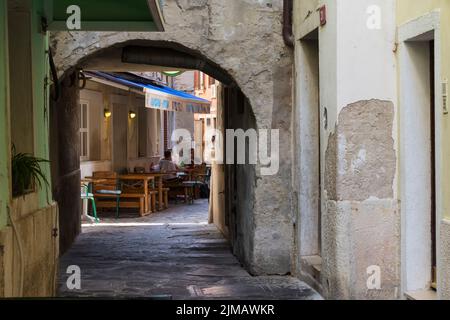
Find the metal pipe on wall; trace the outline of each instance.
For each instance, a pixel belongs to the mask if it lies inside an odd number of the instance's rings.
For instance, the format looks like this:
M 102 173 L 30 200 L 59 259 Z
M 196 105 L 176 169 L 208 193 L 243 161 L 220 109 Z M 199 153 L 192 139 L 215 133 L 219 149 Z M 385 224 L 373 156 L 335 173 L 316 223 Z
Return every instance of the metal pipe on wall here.
M 284 0 L 283 5 L 283 38 L 285 43 L 287 47 L 293 48 L 294 46 L 293 25 L 292 27 L 293 19 L 293 0 Z

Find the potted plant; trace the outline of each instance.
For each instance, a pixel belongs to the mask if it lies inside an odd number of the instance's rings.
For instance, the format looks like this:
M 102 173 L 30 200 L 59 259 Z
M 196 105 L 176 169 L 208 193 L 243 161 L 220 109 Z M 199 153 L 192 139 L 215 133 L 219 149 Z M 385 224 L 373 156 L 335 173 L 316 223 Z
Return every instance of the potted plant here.
M 33 155 L 24 153 L 16 153 L 15 147 L 13 145 L 12 152 L 12 159 L 11 163 L 12 169 L 12 185 L 13 197 L 17 197 L 32 192 L 36 183 L 41 189 L 43 184 L 50 186 L 41 168 L 41 163 L 49 163 L 49 161 L 47 160 L 35 157 Z

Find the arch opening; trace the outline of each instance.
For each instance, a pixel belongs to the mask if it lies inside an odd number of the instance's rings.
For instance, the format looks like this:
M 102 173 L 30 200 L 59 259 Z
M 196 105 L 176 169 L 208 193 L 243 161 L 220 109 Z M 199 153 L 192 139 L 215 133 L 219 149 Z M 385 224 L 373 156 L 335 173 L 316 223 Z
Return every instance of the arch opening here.
M 225 129 L 256 130 L 256 120 L 249 101 L 226 71 L 199 53 L 172 42 L 150 42 L 145 46 L 139 40 L 117 44 L 100 50 L 80 60 L 77 65 L 64 73 L 61 80 L 61 98 L 51 105 L 51 149 L 53 193 L 60 207 L 60 249 L 63 254 L 68 251 L 81 231 L 83 222 L 80 213 L 84 210 L 78 196 L 81 180 L 93 175 L 94 171 L 109 171 L 123 174 L 133 172 L 139 165 L 148 173 L 154 160 L 163 157 L 164 151 L 170 148 L 170 131 L 175 128 L 169 124 L 173 116 L 170 112 L 147 109 L 144 105 L 132 106 L 138 97 L 135 90 L 128 88 L 128 92 L 119 86 L 108 88 L 111 84 L 107 81 L 92 82 L 91 71 L 133 77 L 144 72 L 182 71 L 186 74 L 194 73 L 194 82 L 199 81 L 195 76 L 209 74 L 208 85 L 215 83 L 216 114 L 213 126 L 225 136 Z M 254 225 L 252 214 L 254 190 L 256 185 L 256 168 L 254 164 L 220 164 L 214 163 L 210 166 L 211 174 L 209 205 L 203 206 L 205 221 L 216 226 L 228 241 L 232 251 L 251 274 L 255 273 L 251 266 Z M 154 122 L 145 124 L 146 133 L 154 133 L 157 137 L 153 149 L 157 152 L 141 154 L 140 148 L 152 148 L 151 143 L 142 140 L 141 117 Z M 98 142 L 85 143 L 82 130 L 88 112 L 88 131 L 96 131 Z M 199 119 L 192 117 L 194 127 L 200 122 L 204 128 L 209 117 Z M 128 112 L 136 113 L 138 125 L 127 119 Z M 79 70 L 83 70 L 88 80 L 78 81 Z M 97 153 L 97 157 L 91 158 L 87 157 L 86 151 Z M 180 217 L 174 225 L 187 223 Z M 90 110 L 94 108 L 98 109 L 95 117 Z M 106 114 L 106 110 L 112 114 L 112 120 Z M 138 137 L 139 142 L 130 142 Z M 184 120 L 175 125 L 182 126 Z M 102 111 L 104 118 L 98 115 Z M 193 137 L 197 134 L 193 128 Z

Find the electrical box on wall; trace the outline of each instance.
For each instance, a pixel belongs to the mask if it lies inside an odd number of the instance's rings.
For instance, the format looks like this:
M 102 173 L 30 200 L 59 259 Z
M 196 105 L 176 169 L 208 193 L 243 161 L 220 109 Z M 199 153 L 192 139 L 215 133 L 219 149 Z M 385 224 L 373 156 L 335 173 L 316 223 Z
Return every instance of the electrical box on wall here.
M 448 104 L 448 79 L 444 79 L 444 80 L 442 83 L 442 101 L 444 115 L 449 113 Z

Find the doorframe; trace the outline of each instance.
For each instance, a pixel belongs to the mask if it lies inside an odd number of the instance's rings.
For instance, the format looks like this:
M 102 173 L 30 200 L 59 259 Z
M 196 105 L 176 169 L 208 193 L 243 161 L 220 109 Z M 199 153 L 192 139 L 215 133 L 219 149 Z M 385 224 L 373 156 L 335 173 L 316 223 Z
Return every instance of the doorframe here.
M 435 112 L 435 168 L 436 170 L 435 179 L 436 226 L 436 242 L 437 266 L 440 265 L 440 226 L 443 216 L 443 208 L 442 179 L 441 174 L 443 166 L 442 151 L 442 131 L 443 111 L 442 100 L 441 71 L 441 26 L 440 28 L 441 15 L 439 10 L 435 10 L 398 27 L 398 42 L 400 46 L 399 63 L 399 79 L 401 74 L 401 67 L 406 59 L 405 52 L 405 48 L 408 42 L 428 33 L 433 33 L 434 43 L 435 92 L 435 104 L 434 108 Z M 407 216 L 405 211 L 401 209 L 401 262 L 401 284 L 402 294 L 405 294 L 407 290 L 406 275 L 406 268 L 407 258 L 405 250 L 407 239 L 405 235 L 407 230 L 406 223 Z M 400 150 L 403 148 L 402 131 L 405 109 L 402 104 L 403 83 L 399 80 L 399 113 L 398 116 L 400 143 Z M 441 271 L 437 267 L 437 283 L 440 284 Z M 400 194 L 402 194 L 403 184 L 401 177 L 399 181 Z M 403 168 L 403 157 L 400 153 L 400 168 Z M 439 294 L 440 290 L 439 285 L 437 289 Z
M 86 99 L 81 99 L 81 97 L 79 101 L 80 113 L 80 126 L 79 130 L 80 136 L 80 160 L 81 162 L 90 161 L 90 123 L 91 125 L 90 115 L 89 110 L 90 112 L 90 100 Z M 86 153 L 85 155 L 81 155 L 83 152 L 83 146 L 84 146 L 83 142 L 82 133 L 83 133 L 87 134 L 86 145 Z M 86 105 L 86 128 L 82 128 L 83 124 L 83 105 Z
M 322 222 L 323 208 L 321 199 L 323 194 L 323 164 L 322 149 L 324 134 L 322 125 L 323 115 L 320 99 L 320 31 L 318 25 L 311 24 L 304 35 L 297 39 L 295 63 L 303 67 L 295 70 L 298 85 L 295 89 L 295 106 L 293 121 L 300 124 L 292 138 L 293 150 L 293 161 L 295 165 L 293 169 L 293 187 L 296 192 L 294 197 L 295 207 L 294 247 L 293 262 L 296 275 L 319 291 L 323 290 L 321 286 L 322 240 Z

